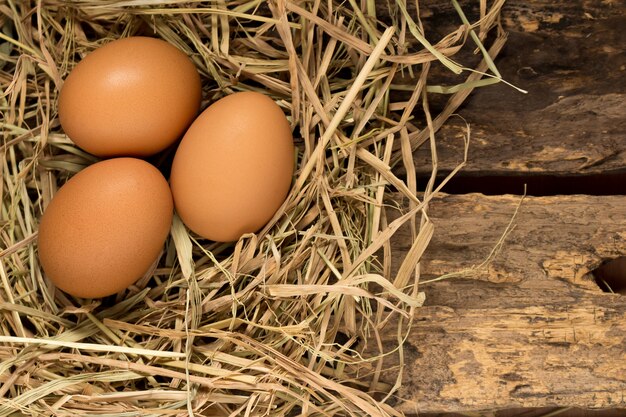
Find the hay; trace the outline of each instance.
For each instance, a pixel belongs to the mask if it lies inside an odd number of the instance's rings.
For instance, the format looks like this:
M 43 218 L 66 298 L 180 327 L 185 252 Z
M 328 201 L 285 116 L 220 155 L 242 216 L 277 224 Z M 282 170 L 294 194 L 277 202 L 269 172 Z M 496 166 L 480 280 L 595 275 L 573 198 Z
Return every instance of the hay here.
M 374 1 L 263 2 L 111 0 L 102 1 L 12 0 L 0 4 L 0 68 L 2 127 L 2 222 L 0 226 L 0 416 L 39 415 L 86 416 L 183 415 L 221 416 L 234 415 L 400 415 L 389 403 L 402 380 L 402 345 L 414 313 L 425 297 L 418 290 L 420 259 L 434 231 L 427 214 L 428 203 L 444 184 L 435 184 L 437 169 L 435 134 L 475 87 L 501 81 L 493 60 L 506 41 L 498 20 L 503 1 L 479 2 L 480 19 L 471 24 L 455 0 L 459 16 L 458 29 L 433 44 L 428 41 L 419 16 L 400 0 L 377 5 Z M 82 56 L 115 38 L 137 34 L 161 36 L 191 56 L 203 78 L 205 105 L 235 91 L 254 90 L 270 95 L 283 108 L 294 128 L 298 151 L 294 185 L 284 205 L 265 229 L 234 244 L 215 244 L 190 235 L 180 220 L 175 217 L 170 238 L 155 268 L 124 293 L 102 300 L 77 300 L 55 290 L 44 277 L 37 259 L 36 237 L 38 219 L 58 188 L 72 175 L 97 160 L 74 146 L 59 128 L 56 105 L 63 79 Z M 428 141 L 433 149 L 432 177 L 425 190 L 417 190 L 412 151 Z M 400 227 L 411 227 L 413 242 L 404 259 L 394 259 L 389 240 Z M 473 71 L 452 60 L 470 38 L 483 60 Z M 461 77 L 456 85 L 432 85 L 429 78 L 432 65 L 442 65 Z M 389 320 L 402 322 L 395 346 L 383 345 L 381 333 Z M 444 111 L 431 116 L 428 94 L 452 94 Z M 385 205 L 397 206 L 402 197 L 409 202 L 396 220 L 387 219 Z M 383 378 L 384 358 L 395 354 L 400 367 L 389 370 L 397 378 Z M 393 168 L 403 164 L 407 175 L 400 179 Z M 488 49 L 482 43 L 496 32 Z M 392 277 L 392 261 L 401 266 Z M 402 90 L 407 94 L 403 100 L 393 93 Z

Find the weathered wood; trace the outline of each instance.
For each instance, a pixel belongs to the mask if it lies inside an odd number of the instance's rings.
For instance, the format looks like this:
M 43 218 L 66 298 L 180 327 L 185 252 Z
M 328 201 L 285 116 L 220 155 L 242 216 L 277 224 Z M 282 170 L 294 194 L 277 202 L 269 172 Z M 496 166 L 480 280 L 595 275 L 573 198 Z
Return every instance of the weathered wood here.
M 427 294 L 426 306 L 420 310 L 406 346 L 403 385 L 397 407 L 407 413 L 489 410 L 517 407 L 578 406 L 585 408 L 626 408 L 626 297 L 602 293 L 589 273 L 604 260 L 626 255 L 626 197 L 573 197 L 527 198 L 501 252 L 487 268 L 466 272 L 459 278 L 422 285 Z M 626 192 L 623 171 L 626 164 L 626 51 L 626 5 L 624 1 L 579 0 L 555 3 L 547 0 L 508 0 L 503 10 L 503 26 L 510 36 L 496 63 L 505 79 L 530 92 L 526 96 L 503 84 L 475 90 L 458 113 L 471 125 L 470 161 L 458 177 L 525 177 L 533 173 L 550 182 L 549 176 L 565 176 L 576 182 L 575 175 L 586 175 L 586 187 L 550 187 L 551 192 L 588 192 L 610 174 L 614 183 L 606 188 L 616 194 Z M 422 280 L 478 265 L 486 258 L 503 233 L 515 209 L 519 197 L 447 196 L 433 203 L 430 213 L 436 224 L 434 238 L 422 262 Z M 437 135 L 439 170 L 448 172 L 463 159 L 463 120 L 452 118 Z M 444 36 L 460 20 L 449 1 L 419 2 L 426 33 Z M 418 173 L 429 175 L 431 167 L 430 149 L 425 145 L 414 154 Z M 434 66 L 430 83 L 452 84 L 460 81 Z M 397 236 L 394 250 L 407 251 L 411 241 L 407 234 Z M 434 114 L 444 106 L 448 96 L 430 94 Z M 478 2 L 461 1 L 465 11 L 475 20 Z M 396 323 L 391 323 L 383 330 L 389 341 L 396 341 Z M 389 359 L 389 383 L 397 373 L 396 363 Z M 477 59 L 463 54 L 457 58 L 470 66 Z M 413 16 L 416 2 L 406 2 Z
M 523 201 L 516 219 L 514 229 L 506 238 L 503 252 L 491 263 L 486 271 L 480 273 L 479 279 L 495 282 L 508 282 L 529 286 L 531 282 L 552 282 L 557 279 L 591 291 L 599 291 L 590 273 L 604 261 L 626 255 L 626 196 L 596 197 L 579 195 L 575 196 L 527 198 Z M 489 254 L 504 232 L 520 201 L 520 196 L 499 196 L 485 197 L 479 193 L 455 196 L 449 195 L 436 201 L 430 208 L 431 215 L 436 223 L 436 230 L 431 244 L 422 261 L 423 274 L 427 277 L 440 275 L 481 263 Z M 400 236 L 397 241 L 409 241 L 409 236 Z
M 480 417 L 545 417 L 554 413 L 553 416 L 568 417 L 624 417 L 624 410 L 617 409 L 597 410 L 586 410 L 578 408 L 550 407 L 544 407 L 540 408 L 521 408 L 506 410 L 502 410 L 491 413 L 483 413 Z M 468 414 L 454 413 L 420 413 L 419 417 L 468 417 Z M 409 415 L 406 417 L 417 417 Z
M 626 297 L 603 293 L 594 283 L 589 272 L 605 258 L 626 255 L 626 197 L 563 196 L 540 198 L 528 197 L 523 203 L 513 229 L 495 260 L 486 269 L 460 274 L 465 277 L 421 285 L 427 296 L 426 306 L 420 309 L 407 343 L 403 382 L 397 407 L 406 413 L 452 411 L 489 410 L 516 407 L 577 406 L 584 408 L 626 408 Z M 445 196 L 433 202 L 430 211 L 437 230 L 422 263 L 422 280 L 481 264 L 502 235 L 519 201 L 518 197 L 509 196 L 489 197 L 473 194 L 460 196 Z M 408 249 L 409 236 L 398 235 L 393 249 L 403 252 Z M 390 323 L 383 331 L 391 344 L 397 336 L 395 324 Z M 391 358 L 387 364 L 391 379 L 397 371 Z
M 507 44 L 495 63 L 506 80 L 528 91 L 526 96 L 503 84 L 476 89 L 458 112 L 471 126 L 471 144 L 468 164 L 461 175 L 472 173 L 525 173 L 580 174 L 601 173 L 623 168 L 626 164 L 626 33 L 626 4 L 623 0 L 605 1 L 598 0 L 586 1 L 579 0 L 555 3 L 547 0 L 509 0 L 503 8 L 503 26 L 509 35 Z M 439 133 L 437 143 L 440 169 L 451 170 L 463 158 L 462 120 L 453 118 Z M 460 22 L 449 1 L 419 2 L 427 34 L 444 34 Z M 426 145 L 415 154 L 416 166 L 424 172 L 430 171 L 430 151 Z M 462 5 L 470 17 L 476 18 L 478 2 L 462 1 Z M 430 94 L 435 110 L 443 105 L 447 97 Z M 454 83 L 454 78 L 441 76 L 443 82 Z M 436 75 L 430 82 L 438 82 Z

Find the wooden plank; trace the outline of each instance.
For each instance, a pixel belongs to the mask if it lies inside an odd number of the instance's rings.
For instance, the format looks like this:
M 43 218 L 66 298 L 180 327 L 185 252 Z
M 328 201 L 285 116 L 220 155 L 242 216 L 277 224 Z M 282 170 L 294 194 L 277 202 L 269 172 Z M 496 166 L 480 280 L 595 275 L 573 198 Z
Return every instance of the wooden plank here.
M 492 262 L 487 270 L 480 273 L 479 279 L 494 282 L 508 282 L 526 286 L 558 280 L 591 291 L 599 291 L 590 273 L 606 259 L 617 258 L 626 254 L 626 196 L 595 197 L 580 195 L 571 196 L 527 198 L 523 201 L 513 230 L 506 239 L 505 251 Z M 487 197 L 480 194 L 449 195 L 439 199 L 431 206 L 429 212 L 436 223 L 435 233 L 430 247 L 421 262 L 425 279 L 480 264 L 487 256 L 501 237 L 521 200 L 519 196 L 495 196 Z M 410 241 L 409 236 L 398 235 L 398 241 Z
M 425 306 L 419 310 L 405 349 L 405 368 L 397 407 L 405 413 L 483 410 L 523 407 L 576 406 L 583 408 L 626 408 L 626 296 L 603 293 L 593 282 L 589 272 L 604 259 L 626 255 L 626 197 L 563 196 L 525 199 L 512 230 L 495 260 L 485 269 L 462 274 L 462 278 L 452 279 L 421 285 L 427 296 Z M 422 280 L 480 264 L 499 240 L 516 208 L 520 198 L 512 196 L 489 197 L 473 194 L 442 197 L 433 202 L 429 212 L 436 226 L 434 238 L 422 261 Z M 406 252 L 411 238 L 403 234 L 396 236 L 393 251 Z M 385 339 L 392 345 L 397 337 L 397 323 L 390 323 L 384 330 Z M 396 359 L 391 358 L 385 365 L 390 383 L 398 371 Z
M 471 125 L 471 144 L 468 164 L 461 175 L 473 173 L 597 174 L 623 169 L 626 165 L 626 33 L 626 2 L 619 0 L 606 1 L 596 0 L 589 1 L 577 0 L 556 3 L 546 0 L 509 0 L 503 8 L 503 26 L 509 35 L 507 44 L 495 62 L 505 79 L 530 93 L 524 95 L 503 84 L 476 89 L 458 113 Z M 465 123 L 459 118 L 453 118 L 442 129 L 437 138 L 439 165 L 442 170 L 451 170 L 463 157 L 462 129 Z M 445 34 L 460 22 L 449 1 L 420 2 L 426 34 Z M 415 154 L 416 166 L 424 172 L 430 171 L 430 151 L 426 145 Z M 470 18 L 476 19 L 478 2 L 461 1 Z M 443 107 L 448 96 L 431 94 L 434 110 Z M 441 71 L 429 81 L 456 82 Z M 461 62 L 473 62 L 465 55 L 460 55 Z
M 498 411 L 494 413 L 484 414 L 480 417 L 545 417 L 549 415 L 564 417 L 624 417 L 626 410 L 615 409 L 609 410 L 585 410 L 577 408 L 551 407 L 527 409 L 522 408 Z M 454 413 L 420 413 L 419 417 L 468 417 L 468 414 Z M 414 416 L 406 416 L 409 417 L 416 417 Z

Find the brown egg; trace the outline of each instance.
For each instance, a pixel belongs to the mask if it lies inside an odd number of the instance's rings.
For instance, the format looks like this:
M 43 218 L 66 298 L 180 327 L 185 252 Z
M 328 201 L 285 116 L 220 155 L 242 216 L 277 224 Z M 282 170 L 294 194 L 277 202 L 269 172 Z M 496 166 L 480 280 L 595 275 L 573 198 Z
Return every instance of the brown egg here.
M 89 54 L 74 68 L 65 81 L 60 93 L 58 112 L 61 124 L 66 134 L 81 148 L 99 157 L 126 156 L 148 156 L 163 150 L 181 137 L 199 111 L 201 96 L 201 86 L 199 74 L 190 58 L 175 47 L 162 40 L 145 37 L 130 37 L 111 42 Z
M 74 176 L 57 192 L 41 219 L 38 238 L 39 258 L 47 277 L 61 290 L 78 297 L 95 298 L 114 294 L 126 288 L 146 273 L 159 255 L 169 232 L 173 214 L 173 202 L 167 182 L 157 169 L 145 161 L 132 158 L 115 158 L 91 165 Z
M 257 231 L 269 221 L 283 202 L 290 188 L 294 162 L 294 145 L 289 123 L 279 106 L 266 96 L 258 93 L 246 92 L 230 95 L 214 103 L 201 114 L 187 131 L 175 155 L 171 173 L 170 183 L 176 209 L 182 220 L 191 230 L 208 239 L 225 242 L 237 240 L 242 234 Z

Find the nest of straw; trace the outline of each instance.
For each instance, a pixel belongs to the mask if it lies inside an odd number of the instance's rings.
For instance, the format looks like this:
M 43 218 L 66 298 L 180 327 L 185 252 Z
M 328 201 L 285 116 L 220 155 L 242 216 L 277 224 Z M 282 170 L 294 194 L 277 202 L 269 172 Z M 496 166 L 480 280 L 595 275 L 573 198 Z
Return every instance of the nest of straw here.
M 402 0 L 377 4 L 373 1 L 190 1 L 108 0 L 104 1 L 10 0 L 0 3 L 0 103 L 2 134 L 2 222 L 0 226 L 0 416 L 41 415 L 81 416 L 188 415 L 212 416 L 367 415 L 399 415 L 391 405 L 402 378 L 402 342 L 424 297 L 418 290 L 420 258 L 434 233 L 427 214 L 428 203 L 439 190 L 435 183 L 436 167 L 435 134 L 475 87 L 501 81 L 492 60 L 506 40 L 498 21 L 503 1 L 473 3 L 473 23 L 453 0 L 459 18 L 454 32 L 429 43 L 415 5 L 408 8 Z M 84 55 L 114 38 L 147 34 L 165 39 L 191 56 L 203 78 L 204 107 L 232 91 L 255 90 L 271 96 L 283 109 L 293 126 L 298 150 L 298 165 L 287 203 L 265 229 L 231 244 L 218 244 L 194 237 L 177 218 L 161 256 L 152 271 L 123 293 L 101 300 L 78 300 L 54 289 L 39 267 L 36 242 L 38 220 L 57 190 L 68 178 L 97 159 L 76 148 L 60 128 L 57 116 L 57 95 L 66 75 Z M 412 151 L 429 141 L 433 154 L 432 178 L 424 190 L 417 190 Z M 390 242 L 399 227 L 411 227 L 410 249 L 402 255 L 393 252 Z M 452 58 L 465 47 L 472 49 L 481 62 L 469 70 Z M 456 82 L 435 86 L 428 75 L 434 66 L 442 67 Z M 436 94 L 450 97 L 442 111 L 431 115 L 428 97 Z M 386 322 L 399 323 L 400 334 L 383 336 Z M 399 213 L 392 220 L 384 207 L 394 207 Z M 393 356 L 395 368 L 382 364 Z M 168 158 L 155 158 L 157 166 Z

